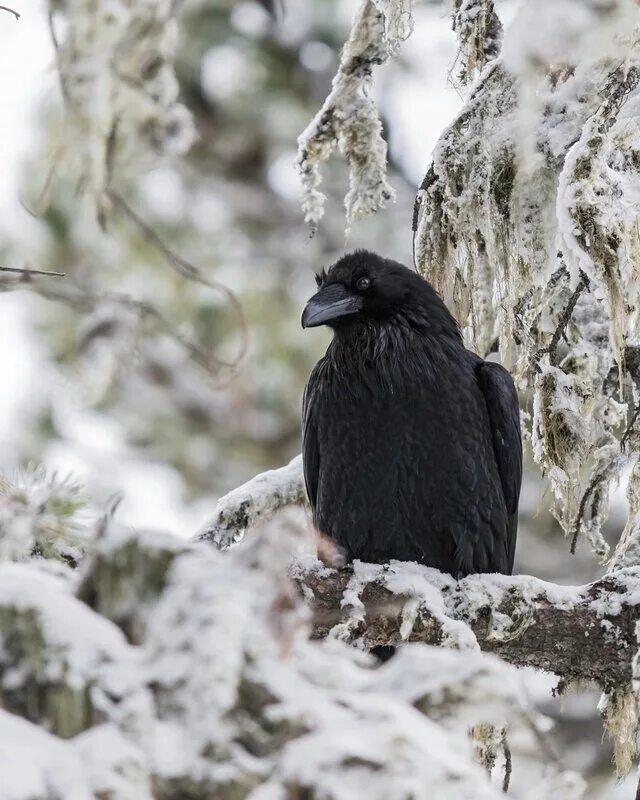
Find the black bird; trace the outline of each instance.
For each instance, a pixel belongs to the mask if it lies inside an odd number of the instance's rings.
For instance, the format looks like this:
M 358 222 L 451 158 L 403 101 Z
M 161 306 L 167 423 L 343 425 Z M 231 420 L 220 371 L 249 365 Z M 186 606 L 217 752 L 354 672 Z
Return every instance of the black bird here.
M 320 290 L 309 300 L 302 315 L 303 328 L 328 325 L 335 333 L 326 353 L 311 373 L 303 399 L 303 456 L 305 481 L 316 529 L 331 539 L 347 558 L 379 563 L 394 559 L 416 561 L 459 577 L 476 572 L 512 573 L 522 468 L 518 399 L 512 378 L 502 366 L 486 361 L 465 348 L 457 324 L 434 289 L 416 273 L 398 263 L 364 250 L 343 257 L 315 278 Z

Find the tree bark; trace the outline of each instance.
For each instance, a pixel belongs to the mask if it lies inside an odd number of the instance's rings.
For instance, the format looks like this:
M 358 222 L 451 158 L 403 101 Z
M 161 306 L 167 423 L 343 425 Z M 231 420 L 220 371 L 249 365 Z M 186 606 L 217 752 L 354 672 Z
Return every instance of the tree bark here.
M 640 615 L 640 568 L 624 569 L 584 586 L 572 587 L 558 586 L 527 576 L 472 575 L 458 582 L 431 569 L 397 562 L 385 567 L 364 565 L 338 570 L 297 568 L 293 573 L 311 604 L 314 638 L 336 635 L 349 641 L 359 641 L 367 649 L 383 646 L 396 646 L 404 642 L 419 642 L 436 645 L 469 646 L 492 652 L 516 666 L 530 666 L 557 674 L 566 682 L 581 680 L 594 681 L 605 691 L 628 684 L 632 676 L 632 659 L 638 649 L 635 628 Z

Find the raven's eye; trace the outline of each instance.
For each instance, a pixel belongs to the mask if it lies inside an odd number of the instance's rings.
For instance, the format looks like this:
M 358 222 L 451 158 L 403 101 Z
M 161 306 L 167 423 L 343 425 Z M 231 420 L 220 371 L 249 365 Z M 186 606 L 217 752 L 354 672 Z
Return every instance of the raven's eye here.
M 368 290 L 371 284 L 370 278 L 366 277 L 360 277 L 356 282 L 356 288 L 360 291 L 364 291 Z

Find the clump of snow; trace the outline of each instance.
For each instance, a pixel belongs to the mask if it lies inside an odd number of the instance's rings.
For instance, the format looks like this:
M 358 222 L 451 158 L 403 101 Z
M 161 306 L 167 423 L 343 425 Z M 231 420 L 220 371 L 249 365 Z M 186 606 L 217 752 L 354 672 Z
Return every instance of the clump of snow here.
M 116 725 L 109 723 L 93 727 L 75 737 L 72 741 L 74 748 L 81 758 L 93 792 L 96 797 L 118 798 L 118 800 L 153 800 L 151 782 L 146 755 L 142 744 L 136 744 L 126 737 Z
M 455 583 L 453 579 L 437 570 L 423 567 L 417 564 L 392 561 L 384 575 L 384 586 L 394 594 L 409 596 L 409 609 L 404 612 L 411 615 L 402 620 L 407 639 L 414 626 L 418 608 L 416 601 L 441 625 L 443 645 L 466 650 L 478 650 L 478 644 L 475 636 L 469 626 L 463 622 L 452 618 L 446 611 L 443 587 L 451 588 Z M 409 620 L 412 620 L 410 629 L 406 630 L 409 626 Z
M 110 671 L 116 663 L 134 669 L 135 657 L 118 628 L 73 597 L 64 583 L 26 564 L 0 564 L 0 663 L 5 707 L 36 719 L 43 717 L 51 730 L 65 736 L 79 732 L 102 713 L 104 693 L 108 693 Z M 55 702 L 47 695 L 55 685 Z
M 98 537 L 91 547 L 91 560 L 82 571 L 77 594 L 79 598 L 89 603 L 93 609 L 119 626 L 125 633 L 130 642 L 138 643 L 144 635 L 149 614 L 157 602 L 158 593 L 164 587 L 169 569 L 176 557 L 185 550 L 185 546 L 169 535 L 154 531 L 134 531 L 116 523 L 111 517 L 105 517 Z
M 2 778 L 1 794 L 4 800 L 94 800 L 94 796 L 86 769 L 80 754 L 72 745 L 48 733 L 41 727 L 0 709 L 0 774 Z

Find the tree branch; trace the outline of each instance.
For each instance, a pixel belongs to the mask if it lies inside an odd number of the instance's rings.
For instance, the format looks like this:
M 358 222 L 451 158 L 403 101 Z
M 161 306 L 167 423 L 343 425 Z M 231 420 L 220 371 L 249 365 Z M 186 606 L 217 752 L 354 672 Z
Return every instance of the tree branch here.
M 529 666 L 560 675 L 565 683 L 581 680 L 594 681 L 605 691 L 628 685 L 632 676 L 632 659 L 638 650 L 635 627 L 640 614 L 640 566 L 621 569 L 585 586 L 558 586 L 530 576 L 473 575 L 459 581 L 436 570 L 405 561 L 376 566 L 355 561 L 353 566 L 335 571 L 314 560 L 294 564 L 291 571 L 311 606 L 314 638 L 337 637 L 370 648 L 397 645 L 405 641 L 490 651 L 516 666 Z M 285 506 L 305 503 L 301 456 L 297 456 L 286 467 L 261 474 L 221 498 L 211 521 L 202 528 L 196 539 L 214 544 L 223 549 L 240 540 L 248 529 L 264 523 Z
M 557 349 L 562 338 L 566 338 L 566 332 L 568 325 L 571 320 L 576 305 L 583 291 L 589 288 L 589 279 L 581 269 L 578 283 L 564 309 L 559 317 L 556 328 L 548 345 L 540 349 L 534 354 L 533 361 L 533 367 L 536 372 L 540 372 L 540 360 L 544 354 L 548 354 L 550 362 L 554 367 L 558 365 Z
M 18 20 L 20 19 L 20 14 L 12 8 L 8 7 L 9 6 L 0 5 L 0 10 L 5 11 L 13 15 L 14 15 L 15 19 Z
M 638 649 L 635 627 L 640 611 L 640 568 L 628 568 L 608 575 L 588 585 L 575 587 L 554 585 L 529 576 L 473 575 L 459 581 L 432 569 L 409 563 L 394 562 L 390 565 L 367 565 L 356 562 L 355 567 L 338 570 L 298 565 L 293 572 L 312 608 L 314 637 L 338 636 L 349 641 L 358 641 L 366 648 L 396 646 L 404 641 L 470 647 L 492 652 L 515 666 L 530 666 L 560 675 L 564 682 L 583 680 L 596 682 L 604 691 L 629 684 L 632 674 L 632 659 Z
M 66 273 L 61 272 L 40 270 L 39 269 L 8 267 L 0 266 L 0 272 L 14 273 L 27 278 L 33 275 L 55 277 L 65 277 Z
M 220 549 L 225 549 L 241 539 L 246 531 L 266 522 L 284 507 L 292 505 L 302 505 L 307 501 L 302 468 L 302 455 L 297 455 L 286 466 L 259 474 L 221 498 L 218 503 L 213 516 L 194 537 L 196 541 L 204 541 L 214 544 Z

